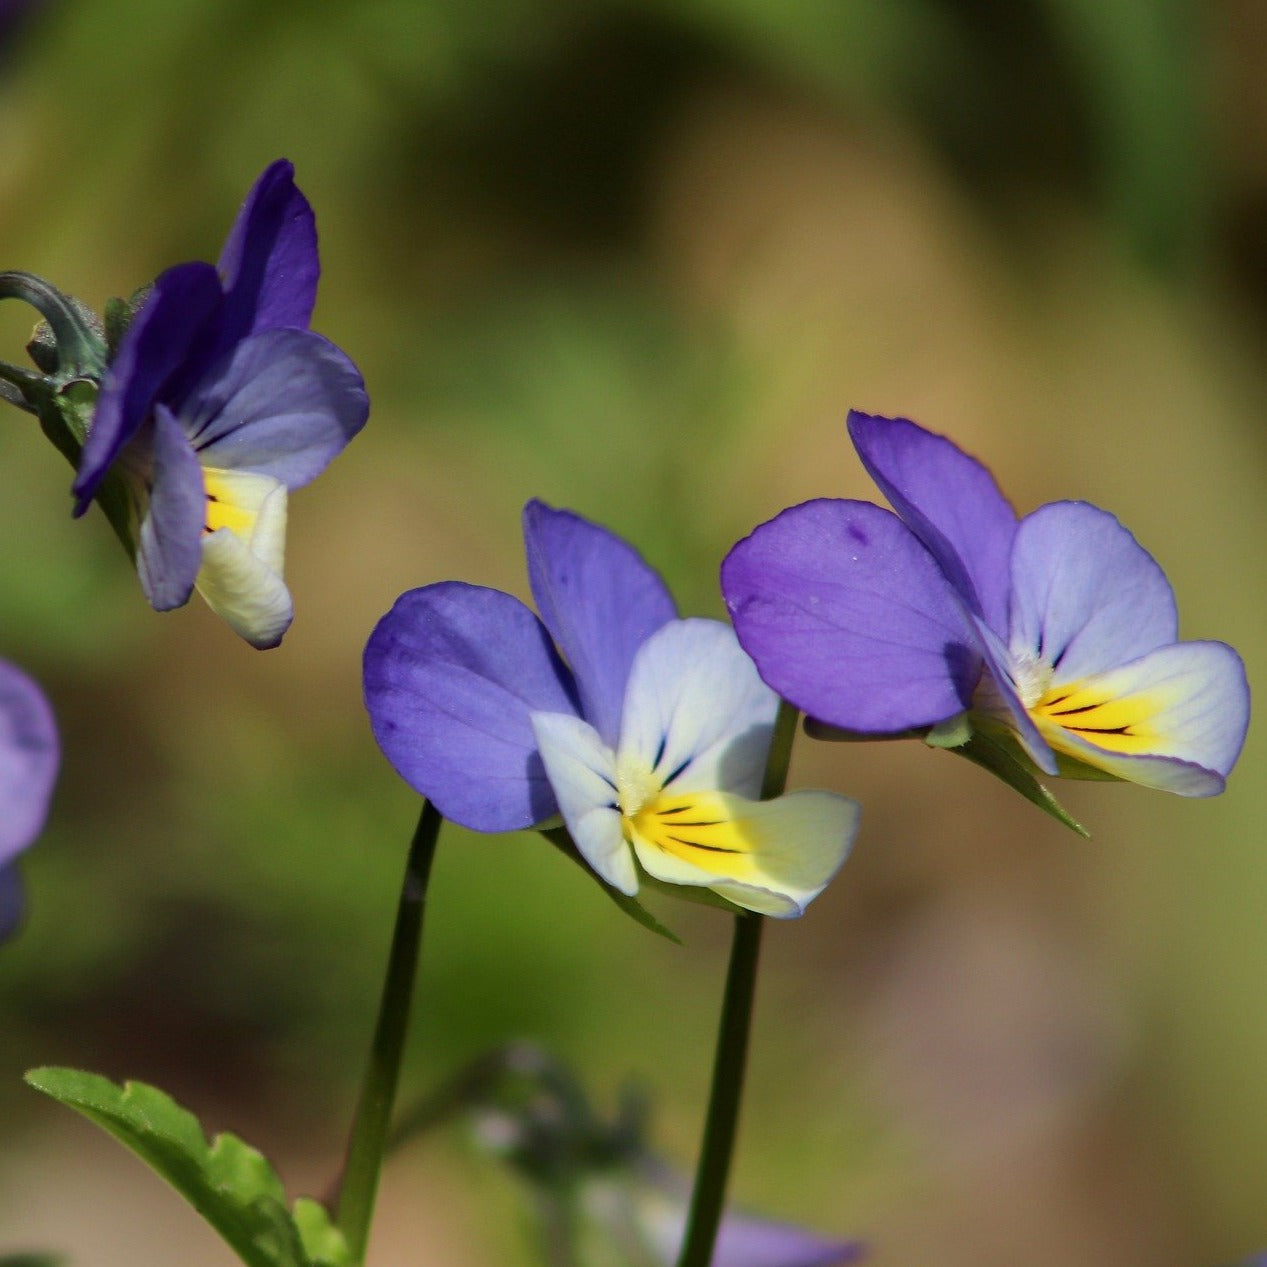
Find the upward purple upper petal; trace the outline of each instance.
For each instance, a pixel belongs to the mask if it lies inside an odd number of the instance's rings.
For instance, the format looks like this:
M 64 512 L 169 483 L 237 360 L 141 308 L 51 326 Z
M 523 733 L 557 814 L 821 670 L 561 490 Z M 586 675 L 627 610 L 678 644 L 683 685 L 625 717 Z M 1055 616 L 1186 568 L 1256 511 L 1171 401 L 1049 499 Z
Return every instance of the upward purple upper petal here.
M 279 159 L 264 170 L 249 193 L 231 229 L 218 262 L 225 293 L 225 343 L 230 344 L 254 332 L 277 327 L 307 328 L 310 321 L 320 274 L 315 219 L 310 204 L 294 184 L 292 163 Z
M 549 630 L 576 678 L 583 715 L 612 748 L 618 740 L 625 688 L 635 654 L 648 637 L 678 613 L 665 584 L 632 547 L 609 532 L 571 512 L 554 509 L 536 500 L 525 505 L 523 524 L 530 584 L 542 621 Z
M 1056 670 L 1056 681 L 1072 681 L 1122 665 L 1177 639 L 1178 621 L 1173 591 L 1161 568 L 1112 514 L 1085 503 L 1064 501 L 1045 504 L 1020 521 L 1011 562 L 1012 595 L 1009 644 L 1014 654 L 1034 653 Z
M 971 610 L 1002 635 L 1007 631 L 1009 563 L 1017 517 L 988 470 L 950 441 L 902 418 L 887 418 L 851 411 L 848 418 L 849 432 L 862 461 L 895 510 L 930 551 Z
M 201 346 L 209 341 L 223 299 L 216 270 L 207 263 L 191 262 L 167 270 L 156 281 L 151 294 L 133 320 L 103 381 L 73 487 L 76 516 L 85 512 L 111 464 L 149 416 L 155 401 L 174 377 L 187 378 L 191 363 L 201 361 Z
M 981 668 L 975 634 L 954 591 L 929 553 L 895 515 L 870 503 L 824 499 L 789 508 L 738 543 L 723 562 L 720 582 L 739 640 L 770 687 L 812 717 L 847 730 L 882 733 L 929 726 L 967 709 Z

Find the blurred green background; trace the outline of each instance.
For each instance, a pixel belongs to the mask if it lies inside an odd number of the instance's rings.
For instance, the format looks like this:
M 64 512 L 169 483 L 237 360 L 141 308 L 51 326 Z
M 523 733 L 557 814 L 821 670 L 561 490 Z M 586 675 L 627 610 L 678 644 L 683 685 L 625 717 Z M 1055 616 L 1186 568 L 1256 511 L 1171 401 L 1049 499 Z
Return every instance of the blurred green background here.
M 65 763 L 48 832 L 26 861 L 31 917 L 0 955 L 0 1251 L 61 1247 L 81 1264 L 228 1264 L 228 1251 L 141 1166 L 19 1082 L 28 1065 L 59 1062 L 152 1081 L 274 1155 L 294 1190 L 322 1191 L 335 1169 L 371 1020 L 416 799 L 375 750 L 360 703 L 359 655 L 370 628 L 404 588 L 457 577 L 525 593 L 517 514 L 532 495 L 600 519 L 638 544 L 691 613 L 720 614 L 715 569 L 730 543 L 786 504 L 816 495 L 874 496 L 842 429 L 848 407 L 912 416 L 987 458 L 1019 509 L 1066 496 L 1113 508 L 1166 568 L 1180 597 L 1184 635 L 1233 641 L 1255 679 L 1267 642 L 1264 584 L 1267 352 L 1267 10 L 1253 0 L 358 0 L 277 7 L 233 0 L 45 0 L 11 33 L 0 62 L 0 265 L 38 272 L 97 307 L 184 258 L 215 258 L 239 201 L 267 161 L 288 155 L 317 211 L 325 272 L 315 325 L 360 362 L 374 403 L 370 425 L 324 478 L 292 499 L 288 575 L 299 615 L 282 649 L 253 653 L 200 605 L 156 616 L 98 512 L 71 521 L 68 470 L 28 417 L 10 409 L 0 428 L 0 650 L 45 682 L 64 730 Z M 849 790 L 866 804 L 855 856 L 802 922 L 770 928 L 734 1195 L 753 1207 L 874 1242 L 876 1267 L 1203 1267 L 1267 1245 L 1267 871 L 1264 745 L 1253 733 L 1227 795 L 1203 804 L 1106 784 L 1068 787 L 1066 801 L 1095 835 L 1080 842 L 968 765 L 913 745 L 798 746 L 793 780 Z M 585 876 L 535 838 L 474 838 L 453 830 L 440 843 L 407 1095 L 504 1037 L 535 1037 L 580 1066 L 606 1106 L 631 1074 L 653 1093 L 664 1150 L 686 1166 L 696 1146 L 728 932 L 725 916 L 664 900 L 655 906 L 686 944 L 664 944 L 620 917 Z M 457 1131 L 406 1151 L 388 1170 L 371 1262 L 462 1267 L 529 1262 L 517 1192 Z M 32 314 L 0 306 L 0 357 L 20 361 Z

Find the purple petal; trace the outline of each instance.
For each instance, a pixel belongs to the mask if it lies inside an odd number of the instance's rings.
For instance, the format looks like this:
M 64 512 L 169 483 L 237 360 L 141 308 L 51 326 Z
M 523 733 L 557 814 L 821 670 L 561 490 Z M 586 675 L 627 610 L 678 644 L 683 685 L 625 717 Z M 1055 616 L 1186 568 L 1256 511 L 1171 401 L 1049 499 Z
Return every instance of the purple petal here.
M 0 941 L 4 941 L 13 935 L 20 924 L 24 909 L 24 887 L 19 869 L 15 863 L 5 867 L 0 867 Z
M 1044 505 L 1020 521 L 1011 561 L 1012 595 L 1009 644 L 1012 655 L 1033 655 L 1055 668 L 1055 681 L 1073 681 L 1117 667 L 1177 640 L 1178 620 L 1172 589 L 1160 567 L 1113 515 L 1086 503 L 1065 501 Z
M 739 640 L 773 690 L 811 716 L 835 726 L 861 732 L 893 732 L 935 724 L 967 709 L 980 671 L 980 658 L 957 596 L 929 553 L 895 515 L 867 502 L 820 499 L 788 509 L 737 544 L 722 563 L 722 588 Z
M 59 761 L 58 737 L 51 709 L 42 692 L 30 678 L 7 662 L 0 660 L 0 868 L 7 867 L 18 853 L 29 846 L 43 828 Z
M 261 173 L 234 221 L 219 260 L 219 271 L 225 285 L 225 343 L 230 345 L 252 333 L 276 327 L 307 328 L 315 302 L 319 270 L 315 217 L 307 200 L 294 184 L 292 163 L 278 159 Z
M 447 581 L 403 594 L 370 636 L 364 655 L 365 700 L 376 740 L 399 774 L 451 820 L 477 831 L 498 832 L 530 827 L 554 815 L 558 809 L 540 758 L 531 720 L 532 712 L 578 713 L 569 677 L 540 621 L 519 600 L 495 590 Z
M 892 419 L 851 411 L 848 418 L 849 432 L 862 461 L 894 509 L 934 555 L 945 574 L 971 608 L 999 633 L 1005 632 L 1008 609 L 1009 562 L 1017 518 L 988 469 L 946 439 L 902 418 Z
M 862 1243 L 829 1240 L 792 1225 L 729 1210 L 723 1215 L 711 1261 L 714 1267 L 839 1267 L 862 1260 L 867 1249 Z M 645 1187 L 639 1222 L 657 1261 L 669 1265 L 677 1261 L 686 1226 L 689 1191 L 687 1184 L 674 1172 L 654 1158 L 646 1158 L 640 1171 Z
M 152 293 L 130 324 L 103 382 L 73 488 L 77 500 L 74 514 L 81 515 L 87 509 L 107 470 L 152 411 L 155 400 L 174 376 L 187 377 L 192 360 L 198 360 L 222 301 L 218 277 L 210 264 L 193 262 L 169 269 L 156 280 Z
M 606 530 L 573 513 L 554 509 L 540 501 L 530 501 L 524 509 L 523 524 L 530 585 L 540 614 L 575 676 L 583 715 L 613 749 L 619 740 L 621 709 L 634 654 L 651 634 L 676 616 L 676 607 L 661 579 L 631 546 Z
M 138 534 L 136 563 L 143 590 L 154 610 L 169 610 L 183 605 L 190 597 L 201 562 L 201 538 L 205 519 L 206 497 L 201 466 L 182 429 L 165 406 L 160 404 L 155 409 L 153 425 L 151 489 L 148 506 Z
M 271 476 L 294 490 L 315 478 L 365 424 L 369 405 L 360 373 L 344 353 L 324 338 L 307 330 L 273 329 L 243 340 L 193 388 L 181 409 L 180 421 L 204 464 L 225 469 L 250 471 Z

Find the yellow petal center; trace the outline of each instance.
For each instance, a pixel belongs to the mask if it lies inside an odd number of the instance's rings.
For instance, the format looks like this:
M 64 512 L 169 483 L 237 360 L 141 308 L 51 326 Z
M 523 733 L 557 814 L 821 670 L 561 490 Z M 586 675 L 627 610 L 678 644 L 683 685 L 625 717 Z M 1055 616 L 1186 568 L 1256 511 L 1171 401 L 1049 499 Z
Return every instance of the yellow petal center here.
M 1053 748 L 1078 753 L 1062 740 L 1071 736 L 1112 753 L 1127 755 L 1145 754 L 1157 751 L 1160 736 L 1152 722 L 1162 708 L 1162 701 L 1146 692 L 1120 697 L 1112 696 L 1095 683 L 1080 682 L 1047 689 L 1028 709 L 1044 737 Z

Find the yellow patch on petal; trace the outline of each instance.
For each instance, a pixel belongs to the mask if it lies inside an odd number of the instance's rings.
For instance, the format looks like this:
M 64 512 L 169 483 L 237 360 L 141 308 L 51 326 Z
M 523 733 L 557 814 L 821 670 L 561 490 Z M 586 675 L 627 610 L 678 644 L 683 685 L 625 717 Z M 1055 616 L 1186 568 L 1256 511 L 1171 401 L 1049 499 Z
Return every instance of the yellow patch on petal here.
M 752 881 L 760 877 L 751 857 L 758 845 L 745 821 L 731 816 L 726 796 L 716 793 L 701 793 L 668 795 L 661 793 L 639 808 L 635 813 L 622 815 L 622 825 L 626 839 L 658 850 L 720 878 Z
M 1072 747 L 1062 740 L 1068 735 L 1113 754 L 1131 756 L 1152 754 L 1164 750 L 1163 737 L 1153 723 L 1170 702 L 1162 690 L 1147 691 L 1120 697 L 1108 695 L 1102 684 L 1081 682 L 1048 689 L 1029 709 L 1043 736 L 1052 747 L 1086 759 L 1085 749 Z

